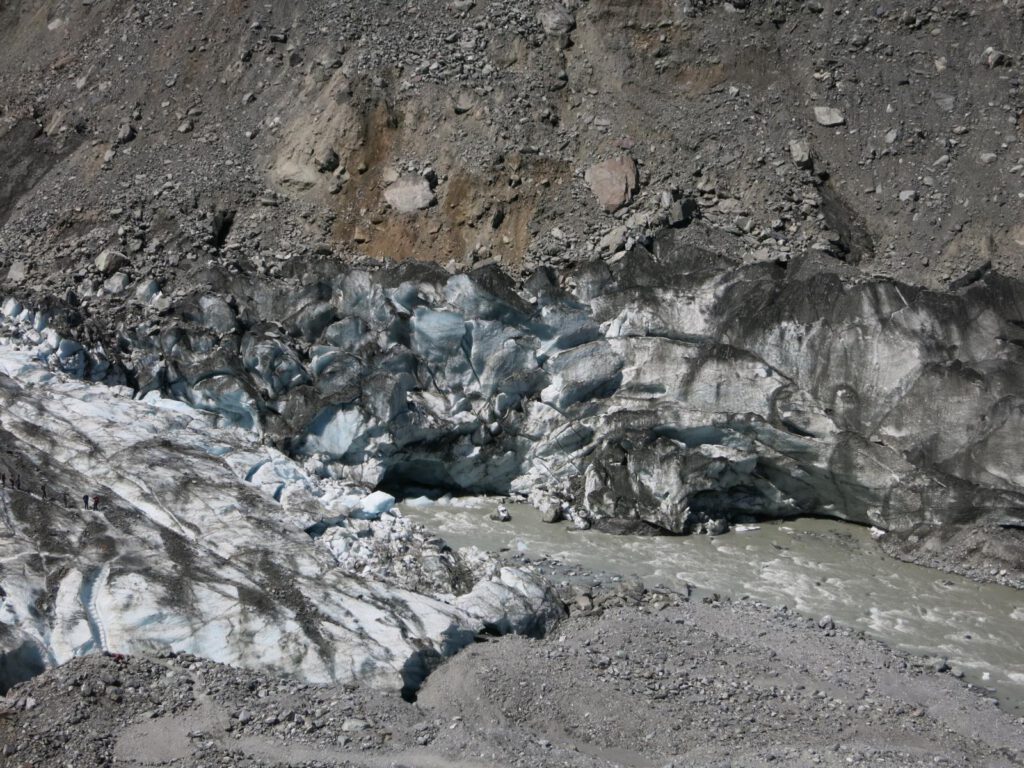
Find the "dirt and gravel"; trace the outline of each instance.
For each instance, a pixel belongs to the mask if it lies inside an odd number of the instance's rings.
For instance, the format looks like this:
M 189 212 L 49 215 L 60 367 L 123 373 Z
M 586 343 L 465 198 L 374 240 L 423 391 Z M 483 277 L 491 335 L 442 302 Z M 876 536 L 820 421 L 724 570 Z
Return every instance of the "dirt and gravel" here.
M 284 678 L 220 666 L 189 655 L 162 654 L 152 658 L 99 655 L 82 658 L 14 688 L 0 703 L 0 765 L 7 766 L 329 766 L 810 766 L 882 765 L 1024 766 L 1024 722 L 1003 713 L 985 691 L 965 683 L 942 661 L 907 657 L 821 617 L 817 621 L 750 601 L 731 602 L 643 588 L 636 580 L 601 577 L 546 561 L 540 566 L 559 581 L 572 614 L 546 638 L 486 638 L 439 666 L 412 702 L 361 687 L 316 687 Z
M 328 259 L 424 259 L 460 270 L 495 261 L 513 272 L 610 256 L 667 223 L 704 218 L 703 242 L 751 260 L 781 261 L 810 252 L 935 287 L 988 267 L 1019 277 L 1024 267 L 1017 207 L 1024 189 L 1019 68 L 1024 44 L 1020 2 L 766 2 L 569 0 L 565 3 L 425 0 L 417 3 L 217 2 L 184 7 L 169 2 L 19 0 L 0 5 L 0 144 L 6 172 L 0 188 L 0 284 L 7 289 L 63 302 L 106 325 L 108 308 L 134 305 L 136 291 L 154 280 L 170 292 L 210 262 L 268 277 L 294 254 L 316 254 Z M 123 263 L 103 274 L 94 261 L 105 248 L 124 255 Z M 616 169 L 632 177 L 625 190 Z

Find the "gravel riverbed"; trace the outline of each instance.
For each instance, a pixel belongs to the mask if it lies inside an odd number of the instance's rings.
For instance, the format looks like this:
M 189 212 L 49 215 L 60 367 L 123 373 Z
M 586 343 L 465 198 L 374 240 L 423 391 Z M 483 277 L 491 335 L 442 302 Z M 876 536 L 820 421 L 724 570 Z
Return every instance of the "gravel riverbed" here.
M 151 657 L 88 656 L 14 688 L 2 702 L 0 765 L 7 766 L 366 766 L 757 766 L 770 765 L 1015 766 L 1024 764 L 1024 722 L 1003 712 L 984 690 L 963 682 L 941 665 L 895 652 L 858 632 L 751 601 L 728 601 L 645 588 L 638 580 L 604 577 L 545 560 L 534 564 L 556 582 L 572 614 L 544 638 L 487 637 L 442 664 L 426 681 L 415 702 L 360 686 L 320 686 L 215 664 L 186 654 Z

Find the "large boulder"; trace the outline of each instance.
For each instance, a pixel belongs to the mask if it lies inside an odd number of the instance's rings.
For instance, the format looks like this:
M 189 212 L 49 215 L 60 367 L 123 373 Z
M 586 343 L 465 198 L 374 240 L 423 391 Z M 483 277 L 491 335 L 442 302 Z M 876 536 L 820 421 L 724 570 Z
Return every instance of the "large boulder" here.
M 558 42 L 561 47 L 566 47 L 569 33 L 575 28 L 575 19 L 571 12 L 559 3 L 553 3 L 546 6 L 539 11 L 537 17 L 546 35 Z
M 127 260 L 124 254 L 111 249 L 104 249 L 97 257 L 95 261 L 96 268 L 104 275 L 112 275 L 120 269 L 125 264 Z
M 11 264 L 7 272 L 7 280 L 12 283 L 21 283 L 26 279 L 28 272 L 27 264 L 21 260 L 17 260 Z
M 435 204 L 436 198 L 428 180 L 417 177 L 400 179 L 389 186 L 384 193 L 385 200 L 390 206 L 400 213 L 413 213 L 424 210 Z
M 562 5 L 558 3 L 554 3 L 548 5 L 539 11 L 537 15 L 539 21 L 546 34 L 551 35 L 560 35 L 570 32 L 575 26 L 575 21 L 573 15 Z
M 636 162 L 630 157 L 623 155 L 593 165 L 586 171 L 585 178 L 591 190 L 606 212 L 614 212 L 631 201 L 639 186 L 638 174 Z

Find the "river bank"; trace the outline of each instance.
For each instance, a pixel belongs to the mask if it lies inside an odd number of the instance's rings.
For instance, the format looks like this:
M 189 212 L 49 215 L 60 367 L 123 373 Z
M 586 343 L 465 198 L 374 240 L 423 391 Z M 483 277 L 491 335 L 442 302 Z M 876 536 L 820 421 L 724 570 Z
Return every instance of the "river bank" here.
M 1006 709 L 1024 713 L 1024 612 L 1019 589 L 984 583 L 898 560 L 883 552 L 866 528 L 833 521 L 809 519 L 759 524 L 719 537 L 696 536 L 682 537 L 614 536 L 593 531 L 576 532 L 568 526 L 544 524 L 535 510 L 526 505 L 511 505 L 512 522 L 505 524 L 488 519 L 494 501 L 468 498 L 435 503 L 424 500 L 406 502 L 402 508 L 413 520 L 442 535 L 452 546 L 504 550 L 580 564 L 583 568 L 639 577 L 649 586 L 660 584 L 679 591 L 695 585 L 708 593 L 784 606 L 814 620 L 828 615 L 840 624 L 868 634 L 904 652 L 945 663 L 974 684 L 993 689 Z
M 75 660 L 12 690 L 0 726 L 3 766 L 100 765 L 150 766 L 219 765 L 251 768 L 276 766 L 579 766 L 766 766 L 771 765 L 1024 766 L 1024 720 L 1002 711 L 991 698 L 936 667 L 890 649 L 859 632 L 810 619 L 752 600 L 724 601 L 644 588 L 640 581 L 608 579 L 547 560 L 539 565 L 571 595 L 571 615 L 543 640 L 511 635 L 475 644 L 442 664 L 427 680 L 415 703 L 362 686 L 311 686 L 291 679 L 225 667 L 192 656 L 163 654 L 158 658 L 92 656 Z

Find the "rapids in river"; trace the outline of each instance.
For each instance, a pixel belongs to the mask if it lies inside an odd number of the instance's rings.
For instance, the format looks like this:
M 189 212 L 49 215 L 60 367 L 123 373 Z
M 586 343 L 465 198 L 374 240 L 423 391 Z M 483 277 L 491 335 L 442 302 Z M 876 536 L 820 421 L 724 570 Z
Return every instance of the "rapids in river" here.
M 925 657 L 945 660 L 969 682 L 991 690 L 1007 711 L 1024 713 L 1024 600 L 1018 589 L 981 583 L 891 558 L 876 545 L 867 528 L 831 520 L 805 519 L 762 524 L 722 536 L 654 537 L 614 536 L 594 531 L 576 532 L 567 524 L 544 524 L 532 506 L 510 504 L 511 522 L 503 523 L 488 519 L 497 502 L 480 497 L 432 501 L 417 498 L 401 505 L 403 513 L 443 536 L 452 547 L 475 546 L 485 550 L 513 549 L 533 557 L 547 557 L 608 573 L 639 576 L 648 584 L 680 588 L 685 584 L 735 599 L 744 597 L 775 605 L 785 605 L 815 620 L 829 614 L 837 624 L 859 629 L 893 647 Z

